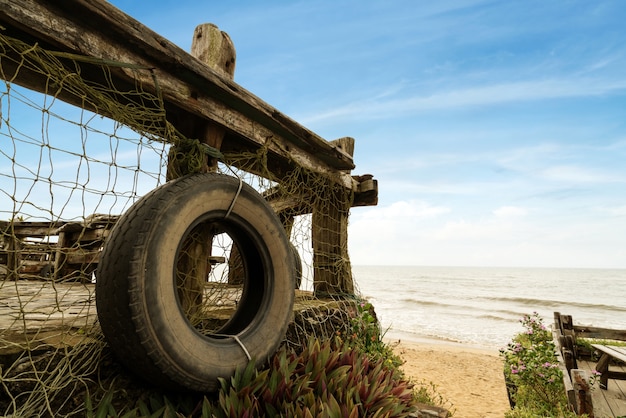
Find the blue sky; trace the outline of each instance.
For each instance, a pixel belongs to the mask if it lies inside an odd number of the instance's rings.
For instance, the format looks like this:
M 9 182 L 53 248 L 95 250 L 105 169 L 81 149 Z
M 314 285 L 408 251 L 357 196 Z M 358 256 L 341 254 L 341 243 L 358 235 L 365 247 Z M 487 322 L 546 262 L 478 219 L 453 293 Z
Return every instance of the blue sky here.
M 133 0 L 113 0 L 112 4 L 188 51 L 196 24 L 212 22 L 231 35 L 238 53 L 235 82 L 328 140 L 350 135 L 356 139 L 355 174 L 372 173 L 379 181 L 379 206 L 352 210 L 350 221 L 350 253 L 353 264 L 570 267 L 626 267 L 626 29 L 626 2 L 620 1 L 394 1 L 264 1 L 200 2 L 188 0 L 141 2 Z

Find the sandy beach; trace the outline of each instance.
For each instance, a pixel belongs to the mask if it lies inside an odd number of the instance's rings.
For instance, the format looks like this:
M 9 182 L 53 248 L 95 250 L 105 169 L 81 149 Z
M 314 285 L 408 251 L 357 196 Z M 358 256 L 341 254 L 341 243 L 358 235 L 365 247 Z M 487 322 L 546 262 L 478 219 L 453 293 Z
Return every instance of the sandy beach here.
M 422 382 L 435 385 L 439 394 L 447 401 L 443 406 L 454 413 L 454 417 L 463 418 L 503 417 L 509 406 L 502 370 L 502 363 L 497 350 L 478 348 L 461 344 L 435 341 L 414 341 L 387 339 L 389 343 L 395 346 L 395 352 L 401 356 L 406 363 L 401 367 L 409 378 L 418 383 Z

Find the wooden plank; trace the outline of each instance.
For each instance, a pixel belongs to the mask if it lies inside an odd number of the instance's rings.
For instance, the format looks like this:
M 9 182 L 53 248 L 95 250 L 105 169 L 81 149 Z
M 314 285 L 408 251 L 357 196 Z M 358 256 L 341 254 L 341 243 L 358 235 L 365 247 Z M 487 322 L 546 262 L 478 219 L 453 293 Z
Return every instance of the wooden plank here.
M 366 174 L 367 175 L 353 176 L 354 180 L 357 182 L 358 186 L 355 192 L 352 207 L 365 206 L 375 206 L 378 202 L 378 183 L 376 179 L 374 179 L 372 175 Z
M 223 150 L 256 150 L 261 146 L 269 151 L 268 161 L 271 170 L 280 177 L 294 162 L 312 171 L 328 175 L 348 189 L 356 188 L 352 177 L 342 170 L 354 169 L 352 158 L 338 146 L 330 143 L 281 113 L 232 81 L 211 69 L 179 48 L 103 0 L 67 0 L 59 3 L 40 0 L 15 0 L 10 2 L 3 1 L 0 22 L 8 35 L 66 53 L 77 54 L 150 68 L 150 71 L 137 71 L 122 67 L 112 68 L 107 76 L 121 87 L 139 84 L 148 91 L 157 92 L 154 80 L 158 80 L 158 88 L 164 101 L 168 119 L 186 135 L 185 128 L 177 120 L 210 121 L 226 128 Z M 12 81 L 38 91 L 45 91 L 47 78 L 21 68 Z M 103 72 L 91 64 L 83 63 L 81 67 L 81 77 L 88 77 L 91 82 L 105 84 Z M 60 99 L 76 104 L 86 105 L 83 97 L 76 97 L 67 92 L 61 94 Z M 3 69 L 9 78 L 13 77 L 11 65 L 3 59 Z M 108 115 L 102 109 L 93 109 Z M 146 127 L 132 126 L 141 129 Z
M 86 285 L 74 283 L 57 283 L 37 281 L 22 280 L 17 282 L 0 284 L 0 355 L 22 351 L 27 347 L 35 347 L 48 344 L 50 338 L 58 339 L 61 333 L 73 333 L 84 327 L 91 327 L 96 321 L 95 299 L 93 291 L 93 285 Z
M 564 389 L 566 394 L 566 398 L 568 399 L 568 403 L 571 407 L 575 407 L 576 403 L 576 397 L 570 375 L 567 369 L 560 353 L 558 350 L 556 354 L 557 356 L 559 368 L 562 372 L 563 376 Z
M 316 295 L 321 296 L 332 294 L 337 295 L 354 294 L 354 286 L 348 250 L 348 217 L 351 204 L 351 194 L 344 189 L 337 187 L 326 187 L 315 196 L 313 201 L 312 228 L 314 290 Z
M 594 348 L 602 352 L 607 354 L 612 357 L 620 360 L 626 363 L 626 347 L 610 345 L 598 344 L 591 344 Z
M 561 339 L 562 335 L 560 327 L 554 327 L 552 331 L 552 336 L 554 344 L 556 349 L 555 354 L 557 358 L 557 362 L 558 366 L 561 371 L 563 377 L 562 378 L 564 384 L 564 388 L 569 407 L 574 408 L 576 407 L 576 396 L 571 379 L 570 373 L 566 367 L 565 362 L 561 353 L 562 348 L 560 344 Z
M 620 381 L 615 381 L 615 385 L 612 384 L 607 390 L 602 390 L 597 387 L 597 382 L 591 392 L 594 414 L 596 418 L 605 417 L 613 417 L 626 416 L 626 382 Z M 586 371 L 589 376 L 596 367 L 596 363 L 591 361 L 584 360 L 580 360 L 579 363 L 580 368 Z M 626 368 L 622 367 L 618 369 L 626 372 Z
M 69 252 L 66 254 L 65 263 L 70 264 L 77 264 L 81 265 L 88 264 L 95 264 L 99 263 L 101 252 L 98 250 L 87 251 L 81 249 Z
M 90 283 L 56 283 L 40 281 L 23 280 L 16 282 L 0 282 L 0 356 L 35 350 L 47 347 L 61 347 L 85 342 L 90 337 L 85 337 L 93 326 L 97 326 L 97 320 L 94 289 L 95 285 Z M 340 308 L 345 311 L 345 306 L 353 304 L 353 301 L 338 302 L 332 299 L 315 299 L 311 292 L 297 290 L 293 309 L 294 313 L 325 306 L 333 306 L 333 310 Z M 230 302 L 221 297 L 222 304 L 215 304 L 213 308 L 220 309 L 224 306 L 232 311 L 219 311 L 227 318 L 231 316 L 236 305 L 235 298 Z M 223 297 L 236 292 L 238 287 L 222 287 Z M 212 294 L 216 291 L 210 288 L 211 284 L 207 283 L 205 290 Z M 225 261 L 217 257 L 215 261 Z
M 561 316 L 560 312 L 555 312 L 553 313 L 554 319 L 554 329 L 557 329 L 561 331 L 563 330 L 561 320 Z
M 615 411 L 615 416 L 626 416 L 626 380 L 616 380 L 614 386 L 612 383 L 612 388 L 616 396 L 615 395 L 616 400 L 614 409 Z M 621 372 L 626 373 L 626 366 L 621 366 L 619 369 Z
M 21 245 L 20 241 L 17 237 L 13 236 L 9 236 L 8 239 L 5 239 L 5 246 L 7 257 L 7 280 L 17 280 L 19 277 L 19 268 L 21 264 Z
M 234 46 L 229 36 L 212 24 L 202 24 L 195 27 L 190 54 L 218 73 L 231 80 L 234 74 L 236 54 Z M 216 150 L 220 150 L 226 133 L 223 127 L 211 121 L 205 121 L 200 124 L 190 121 L 190 128 L 187 134 L 199 139 L 203 143 Z M 185 150 L 174 145 L 170 150 L 168 156 L 167 172 L 166 179 L 170 180 L 188 174 L 185 156 Z M 201 165 L 201 172 L 217 171 L 219 159 L 205 155 Z M 182 156 L 182 161 L 178 158 Z
M 606 328 L 585 326 L 575 325 L 574 330 L 578 338 L 602 339 L 613 340 L 626 341 L 626 330 L 619 330 Z
M 561 321 L 562 329 L 565 330 L 573 330 L 574 325 L 573 324 L 573 319 L 571 315 L 561 315 Z
M 626 386 L 623 381 L 618 381 L 616 380 L 611 382 L 610 390 L 605 391 L 600 389 L 598 392 L 608 392 L 606 396 L 609 407 L 612 415 L 608 415 L 606 416 L 618 417 L 622 417 L 626 416 L 626 391 L 625 393 Z M 626 368 L 621 367 L 619 372 L 626 374 Z
M 598 344 L 592 344 L 593 347 L 602 353 L 602 355 L 596 366 L 596 370 L 601 373 L 600 380 L 600 388 L 604 390 L 608 389 L 608 379 L 619 380 L 626 380 L 626 373 L 610 370 L 609 367 L 612 359 L 618 359 L 626 363 L 626 350 L 622 347 Z
M 24 237 L 43 237 L 56 234 L 58 229 L 64 222 L 39 222 L 35 221 L 31 222 L 27 221 L 0 221 L 0 234 L 13 235 L 21 238 Z

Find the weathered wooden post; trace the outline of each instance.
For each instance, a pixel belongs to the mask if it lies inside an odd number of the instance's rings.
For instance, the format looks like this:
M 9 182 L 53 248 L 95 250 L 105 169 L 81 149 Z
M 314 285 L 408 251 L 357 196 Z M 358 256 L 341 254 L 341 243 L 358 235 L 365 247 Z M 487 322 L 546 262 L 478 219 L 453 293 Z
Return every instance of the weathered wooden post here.
M 586 371 L 581 369 L 572 369 L 570 372 L 573 386 L 576 398 L 576 413 L 579 415 L 587 414 L 588 418 L 594 418 L 593 404 L 591 394 L 591 386 L 590 386 Z
M 198 59 L 217 72 L 227 77 L 232 80 L 234 76 L 236 57 L 236 53 L 235 48 L 231 39 L 227 33 L 220 30 L 216 25 L 210 23 L 206 23 L 197 26 L 194 31 L 191 49 L 191 55 Z M 202 142 L 218 150 L 221 148 L 222 143 L 225 133 L 225 129 L 221 126 L 212 122 L 207 122 L 203 128 L 202 136 L 200 137 Z M 208 166 L 209 171 L 215 171 L 217 167 L 217 159 L 209 157 Z
M 197 26 L 194 31 L 191 49 L 191 55 L 199 60 L 215 71 L 231 79 L 234 77 L 236 54 L 234 46 L 229 36 L 215 25 L 210 23 L 206 23 Z M 210 121 L 203 121 L 199 123 L 190 119 L 178 123 L 176 128 L 189 138 L 196 139 L 218 151 L 221 147 L 226 130 L 222 126 Z M 169 180 L 188 174 L 188 168 L 182 164 L 186 161 L 188 149 L 180 146 L 172 146 L 169 155 L 168 167 L 166 177 Z M 202 158 L 200 172 L 216 171 L 217 167 L 217 158 L 211 158 L 207 155 Z
M 287 232 L 291 230 L 295 216 L 307 214 L 312 214 L 313 277 L 314 293 L 319 297 L 350 295 L 354 294 L 354 287 L 348 250 L 348 218 L 350 208 L 356 206 L 375 205 L 377 201 L 377 181 L 370 175 L 352 176 L 353 187 L 349 187 L 337 177 L 330 174 L 306 173 L 301 179 L 306 185 L 296 190 L 287 191 L 281 188 L 275 188 L 268 191 L 265 196 L 279 216 Z M 347 137 L 329 142 L 351 158 L 354 152 L 355 142 L 353 138 Z M 339 175 L 350 174 L 351 169 L 338 170 Z
M 349 211 L 353 202 L 353 191 L 335 182 L 329 181 L 327 186 L 322 190 L 320 194 L 315 196 L 312 213 L 312 234 L 313 248 L 314 286 L 315 294 L 319 296 L 330 295 L 353 294 L 354 290 L 351 267 L 348 251 L 348 221 Z M 352 157 L 354 150 L 354 138 L 345 137 L 332 142 L 339 146 L 342 150 Z
M 212 253 L 212 245 L 213 237 L 219 232 L 205 226 L 200 226 L 186 241 L 180 254 L 177 269 L 177 285 L 183 309 L 192 316 L 201 304 L 204 285 L 211 270 L 210 258 Z M 191 49 L 191 55 L 222 75 L 232 79 L 234 75 L 236 54 L 234 46 L 229 36 L 215 25 L 210 23 L 206 23 L 197 26 L 194 31 Z M 198 140 L 216 151 L 220 150 L 225 134 L 225 128 L 212 121 L 194 122 L 190 117 L 187 121 L 179 121 L 177 128 L 189 138 Z M 189 150 L 184 146 L 172 146 L 169 153 L 166 179 L 170 180 L 189 173 L 190 168 L 188 164 Z M 217 170 L 217 158 L 206 155 L 201 155 L 200 172 L 213 172 Z M 197 168 L 196 163 L 191 166 Z
M 13 280 L 17 281 L 19 278 L 19 271 L 21 255 L 21 243 L 18 237 L 13 232 L 9 231 L 5 240 L 6 249 L 7 257 L 7 280 Z

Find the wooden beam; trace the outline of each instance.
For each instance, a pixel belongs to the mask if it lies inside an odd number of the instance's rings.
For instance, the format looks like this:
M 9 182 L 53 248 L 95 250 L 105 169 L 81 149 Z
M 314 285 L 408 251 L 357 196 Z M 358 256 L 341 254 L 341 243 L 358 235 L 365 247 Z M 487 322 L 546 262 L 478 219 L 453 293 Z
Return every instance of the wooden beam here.
M 90 82 L 104 84 L 110 80 L 121 87 L 138 85 L 156 95 L 158 90 L 163 99 L 168 120 L 178 128 L 180 120 L 211 121 L 225 129 L 224 150 L 249 150 L 254 152 L 262 147 L 268 150 L 270 170 L 279 174 L 288 171 L 290 165 L 297 164 L 314 172 L 327 175 L 346 188 L 354 189 L 355 184 L 347 171 L 355 167 L 352 158 L 338 146 L 330 143 L 297 123 L 223 75 L 208 67 L 192 56 L 103 0 L 66 0 L 58 3 L 45 0 L 1 0 L 0 24 L 4 29 L 0 33 L 41 46 L 45 49 L 86 56 L 95 59 L 132 64 L 134 68 L 112 66 L 109 73 L 103 74 L 98 62 L 81 62 L 81 77 L 88 77 Z M 18 60 L 12 64 L 6 59 L 2 60 L 4 78 L 33 90 L 45 92 L 49 84 L 48 76 L 19 66 L 21 57 L 5 48 L 4 56 Z M 85 98 L 63 91 L 58 98 L 84 107 Z M 58 54 L 60 63 L 72 64 L 71 60 Z M 93 109 L 107 117 L 106 109 Z M 138 71 L 137 67 L 151 70 Z
M 29 237 L 45 237 L 51 235 L 56 235 L 59 227 L 65 224 L 62 222 L 46 222 L 44 221 L 40 222 L 18 221 L 0 221 L 0 236 L 10 236 L 14 235 L 20 238 Z
M 606 328 L 576 325 L 575 324 L 573 328 L 576 334 L 577 338 L 591 338 L 598 339 L 617 340 L 626 341 L 626 330 L 610 329 Z

